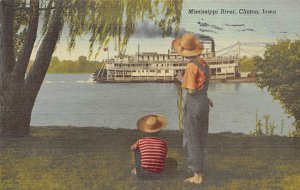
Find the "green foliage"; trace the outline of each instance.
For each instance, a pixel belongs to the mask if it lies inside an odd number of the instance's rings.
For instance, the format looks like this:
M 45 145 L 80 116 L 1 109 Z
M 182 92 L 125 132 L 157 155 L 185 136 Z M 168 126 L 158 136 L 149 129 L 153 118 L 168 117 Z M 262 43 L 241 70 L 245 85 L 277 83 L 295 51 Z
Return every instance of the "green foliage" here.
M 270 120 L 270 116 L 271 115 L 267 114 L 264 116 L 265 122 L 265 134 L 271 136 L 269 135 L 274 135 L 274 130 L 276 127 L 273 121 L 272 123 Z
M 272 98 L 279 100 L 284 109 L 286 113 L 295 118 L 294 126 L 296 130 L 292 135 L 300 136 L 300 74 L 300 39 L 294 41 L 286 39 L 287 40 L 280 40 L 275 44 L 267 45 L 263 60 L 256 60 L 256 66 L 259 73 L 259 79 L 257 84 L 261 88 L 267 88 L 268 92 L 274 97 Z
M 89 43 L 90 41 L 89 53 L 97 55 L 102 46 L 106 46 L 111 39 L 114 39 L 119 45 L 120 51 L 124 51 L 130 37 L 133 35 L 137 21 L 142 21 L 145 19 L 151 20 L 156 26 L 162 30 L 162 37 L 168 36 L 172 33 L 177 33 L 181 19 L 182 0 L 97 0 L 68 0 L 63 2 L 63 18 L 64 24 L 68 29 L 68 50 L 70 51 L 76 46 L 76 38 L 82 35 L 89 34 L 90 36 Z M 15 4 L 16 8 L 16 12 L 14 20 L 14 28 L 15 50 L 17 54 L 24 40 L 28 26 L 33 13 L 31 12 L 32 7 L 29 8 L 29 1 L 25 0 L 17 0 Z M 54 0 L 40 0 L 40 8 L 44 8 L 44 10 L 40 11 L 41 31 L 40 35 L 45 36 L 45 35 L 49 29 L 49 25 L 54 12 L 54 8 L 57 2 Z
M 282 118 L 281 123 L 281 130 L 280 134 L 283 135 L 284 124 L 284 120 Z
M 240 63 L 240 68 L 241 72 L 250 72 L 255 70 L 256 69 L 254 59 L 255 58 L 251 57 L 243 56 L 240 60 L 239 65 Z
M 263 135 L 262 127 L 263 125 L 261 119 L 258 118 L 258 111 L 257 109 L 256 116 L 256 127 L 254 132 L 250 131 L 251 136 L 252 135 L 259 136 Z
M 86 56 L 80 56 L 77 61 L 67 60 L 63 60 L 61 61 L 57 58 L 59 57 L 52 57 L 50 65 L 48 69 L 47 73 L 54 74 L 59 74 L 57 73 L 66 74 L 72 74 L 77 73 L 75 74 L 82 73 L 92 73 L 96 70 L 100 68 L 103 68 L 104 64 L 103 62 L 93 61 L 88 61 Z M 28 68 L 28 72 L 32 65 L 32 61 L 31 61 Z
M 261 119 L 259 119 L 258 115 L 258 111 L 257 109 L 256 116 L 256 127 L 254 132 L 250 131 L 250 135 L 261 136 L 263 135 L 270 136 L 274 135 L 274 131 L 276 127 L 274 123 L 275 122 L 270 121 L 270 116 L 269 114 L 265 114 L 264 117 L 264 124 Z M 282 119 L 281 128 L 281 134 L 283 134 L 283 121 Z M 265 130 L 265 132 L 263 132 L 263 131 L 263 126 Z
M 259 56 L 255 56 L 251 57 L 243 56 L 240 60 L 239 62 L 240 66 L 241 72 L 251 72 L 257 70 L 256 67 L 256 63 L 261 61 L 263 59 Z
M 23 43 L 25 39 L 25 37 L 27 30 L 26 26 L 27 26 L 29 22 L 29 18 L 31 18 L 33 13 L 34 12 L 29 12 L 22 8 L 26 4 L 26 0 L 18 0 L 15 5 L 16 9 L 18 9 L 16 16 L 15 14 L 14 27 L 14 31 L 15 35 L 14 39 L 15 55 L 18 55 L 19 50 L 20 50 Z
M 98 46 L 95 56 L 99 53 L 100 48 L 107 45 L 112 37 L 119 45 L 120 51 L 123 51 L 129 39 L 133 35 L 135 28 L 136 21 L 142 21 L 146 18 L 153 21 L 156 26 L 162 29 L 163 36 L 169 35 L 173 32 L 178 30 L 181 17 L 182 0 L 173 1 L 169 0 L 165 1 L 161 0 L 88 0 L 84 1 L 80 0 L 70 0 L 65 2 L 65 12 L 64 17 L 69 30 L 69 51 L 75 47 L 76 37 L 80 35 L 88 33 L 91 35 L 89 40 L 90 44 L 89 51 L 92 55 L 96 43 Z

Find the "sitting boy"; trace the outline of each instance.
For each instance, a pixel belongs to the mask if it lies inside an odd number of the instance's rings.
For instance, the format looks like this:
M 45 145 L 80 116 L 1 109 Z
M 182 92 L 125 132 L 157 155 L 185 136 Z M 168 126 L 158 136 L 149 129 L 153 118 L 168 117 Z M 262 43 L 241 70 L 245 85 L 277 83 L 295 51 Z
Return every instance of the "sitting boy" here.
M 138 130 L 145 133 L 145 137 L 143 137 L 138 140 L 131 146 L 131 150 L 135 151 L 135 167 L 132 171 L 133 174 L 137 175 L 138 178 L 143 179 L 158 179 L 163 175 L 161 175 L 165 168 L 166 157 L 167 153 L 167 143 L 163 140 L 158 137 L 158 134 L 161 129 L 165 128 L 167 124 L 167 120 L 164 116 L 158 115 L 147 115 L 138 120 L 137 125 Z

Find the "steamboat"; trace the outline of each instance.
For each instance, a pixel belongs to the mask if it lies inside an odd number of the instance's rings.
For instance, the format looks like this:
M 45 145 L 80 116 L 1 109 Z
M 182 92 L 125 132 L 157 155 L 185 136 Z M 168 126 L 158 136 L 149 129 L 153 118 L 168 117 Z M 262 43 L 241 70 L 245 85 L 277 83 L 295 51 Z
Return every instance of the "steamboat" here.
M 129 82 L 162 82 L 164 83 L 176 81 L 176 74 L 179 72 L 184 73 L 185 67 L 188 61 L 188 60 L 177 53 L 168 49 L 168 53 L 146 52 L 140 52 L 138 47 L 138 52 L 134 55 L 122 55 L 116 56 L 112 59 L 107 59 L 103 68 L 101 68 L 95 71 L 92 76 L 94 81 L 102 83 Z M 244 82 L 246 79 L 241 78 L 239 62 L 239 55 L 216 56 L 215 49 L 215 44 L 214 40 L 200 40 L 204 45 L 205 49 L 201 56 L 208 64 L 210 69 L 210 80 L 225 82 Z M 246 82 L 250 82 L 248 78 Z

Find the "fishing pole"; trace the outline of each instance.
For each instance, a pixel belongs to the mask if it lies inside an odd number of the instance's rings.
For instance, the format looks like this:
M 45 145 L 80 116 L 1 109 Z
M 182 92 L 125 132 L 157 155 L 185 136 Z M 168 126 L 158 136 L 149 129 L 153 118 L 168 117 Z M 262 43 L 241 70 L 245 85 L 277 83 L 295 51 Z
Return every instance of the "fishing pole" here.
M 178 118 L 178 125 L 180 130 L 183 130 L 183 93 L 181 85 L 181 83 L 180 79 L 178 79 L 178 75 L 181 75 L 182 78 L 182 74 L 180 70 L 177 74 L 177 78 L 178 80 L 176 80 L 177 90 L 177 97 L 178 95 L 177 102 Z

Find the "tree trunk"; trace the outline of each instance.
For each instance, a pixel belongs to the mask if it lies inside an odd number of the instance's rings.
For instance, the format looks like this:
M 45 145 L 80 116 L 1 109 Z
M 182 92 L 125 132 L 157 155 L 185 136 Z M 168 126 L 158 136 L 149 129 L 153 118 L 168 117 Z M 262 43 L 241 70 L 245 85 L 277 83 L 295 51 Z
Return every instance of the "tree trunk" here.
M 27 92 L 24 88 L 24 83 L 20 82 L 16 82 L 12 76 L 6 76 L 4 80 L 1 81 L 2 85 L 0 97 L 0 136 L 16 136 L 18 137 L 28 135 L 30 131 L 31 114 L 34 103 Z
M 36 30 L 38 19 L 38 13 L 29 25 L 29 32 L 25 39 L 21 53 L 20 59 L 15 62 L 15 59 L 9 60 L 10 57 L 14 57 L 13 52 L 3 54 L 8 43 L 12 43 L 12 40 L 8 41 L 4 40 L 8 33 L 5 29 L 6 25 L 11 29 L 12 23 L 0 26 L 0 104 L 0 136 L 27 136 L 30 132 L 30 123 L 32 110 L 37 96 L 46 74 L 57 42 L 63 25 L 62 14 L 63 4 L 62 0 L 56 0 L 55 6 L 55 10 L 53 14 L 52 21 L 49 25 L 49 28 L 38 50 L 36 58 L 30 71 L 25 78 L 25 72 L 36 36 Z M 0 7 L 0 16 L 3 15 L 3 4 Z M 33 5 L 38 6 L 37 0 L 32 0 Z M 5 20 L 0 18 L 1 24 L 3 20 Z

